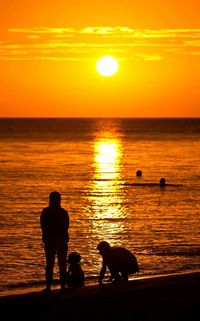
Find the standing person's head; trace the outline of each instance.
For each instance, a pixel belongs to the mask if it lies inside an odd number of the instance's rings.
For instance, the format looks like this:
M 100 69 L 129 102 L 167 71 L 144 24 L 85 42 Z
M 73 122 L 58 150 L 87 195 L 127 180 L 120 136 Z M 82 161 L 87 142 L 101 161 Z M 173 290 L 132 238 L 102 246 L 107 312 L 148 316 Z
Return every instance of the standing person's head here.
M 50 206 L 59 207 L 60 207 L 61 200 L 61 196 L 59 192 L 55 191 L 54 191 L 50 193 L 49 198 L 49 202 Z

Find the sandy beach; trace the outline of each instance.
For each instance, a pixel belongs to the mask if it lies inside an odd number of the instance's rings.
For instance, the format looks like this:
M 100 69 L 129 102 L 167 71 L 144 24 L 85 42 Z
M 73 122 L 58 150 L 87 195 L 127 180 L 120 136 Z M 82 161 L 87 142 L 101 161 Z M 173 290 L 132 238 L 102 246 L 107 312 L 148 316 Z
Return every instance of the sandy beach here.
M 200 315 L 199 306 L 200 270 L 199 272 L 159 276 L 137 279 L 125 283 L 98 285 L 87 286 L 75 289 L 68 288 L 64 293 L 58 290 L 54 290 L 47 294 L 41 291 L 24 294 L 10 295 L 1 297 L 0 300 L 2 320 L 28 320 L 59 321 L 70 320 L 74 321 L 93 320 L 134 320 L 163 321 L 167 320 L 172 321 L 182 320 L 188 321 L 199 320 Z

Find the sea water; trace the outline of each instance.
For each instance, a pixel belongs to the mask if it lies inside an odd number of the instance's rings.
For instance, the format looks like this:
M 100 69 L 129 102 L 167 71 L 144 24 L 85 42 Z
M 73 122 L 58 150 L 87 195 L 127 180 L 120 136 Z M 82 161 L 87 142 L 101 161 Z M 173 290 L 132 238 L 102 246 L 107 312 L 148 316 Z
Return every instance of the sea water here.
M 193 271 L 200 269 L 200 128 L 200 119 L 67 119 L 0 119 L 0 239 L 1 245 L 0 276 L 1 293 L 13 288 L 17 289 L 32 285 L 44 284 L 45 266 L 45 259 L 40 226 L 40 215 L 42 208 L 48 206 L 49 193 L 55 190 L 60 192 L 62 197 L 62 206 L 68 211 L 70 219 L 69 236 L 69 252 L 78 251 L 82 256 L 81 262 L 87 279 L 96 281 L 101 265 L 101 258 L 96 247 L 100 241 L 106 240 L 113 246 L 124 246 L 136 255 L 141 270 L 137 276 L 143 276 Z M 162 176 L 166 179 L 167 186 L 161 188 L 158 183 Z M 57 261 L 53 278 L 59 279 Z M 137 169 L 142 171 L 142 177 L 135 176 Z

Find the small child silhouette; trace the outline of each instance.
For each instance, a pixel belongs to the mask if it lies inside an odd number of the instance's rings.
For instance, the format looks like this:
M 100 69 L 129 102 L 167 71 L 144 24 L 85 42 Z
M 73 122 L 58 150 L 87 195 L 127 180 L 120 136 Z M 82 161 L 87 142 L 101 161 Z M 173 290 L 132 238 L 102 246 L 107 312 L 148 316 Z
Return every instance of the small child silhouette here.
M 75 287 L 80 287 L 84 285 L 84 272 L 80 264 L 81 259 L 81 255 L 80 254 L 76 252 L 73 252 L 69 254 L 67 262 L 69 265 L 68 271 L 67 274 L 67 282 L 68 286 Z

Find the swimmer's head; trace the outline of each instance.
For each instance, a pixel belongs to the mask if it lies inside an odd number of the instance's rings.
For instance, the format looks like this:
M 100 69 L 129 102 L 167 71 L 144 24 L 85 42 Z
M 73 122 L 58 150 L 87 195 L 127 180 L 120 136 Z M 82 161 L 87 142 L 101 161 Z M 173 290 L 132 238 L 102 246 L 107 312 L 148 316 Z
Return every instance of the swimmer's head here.
M 137 170 L 136 175 L 137 177 L 141 177 L 142 175 L 142 171 L 141 170 Z
M 165 178 L 162 177 L 160 180 L 160 185 L 163 186 L 167 183 L 166 182 Z

